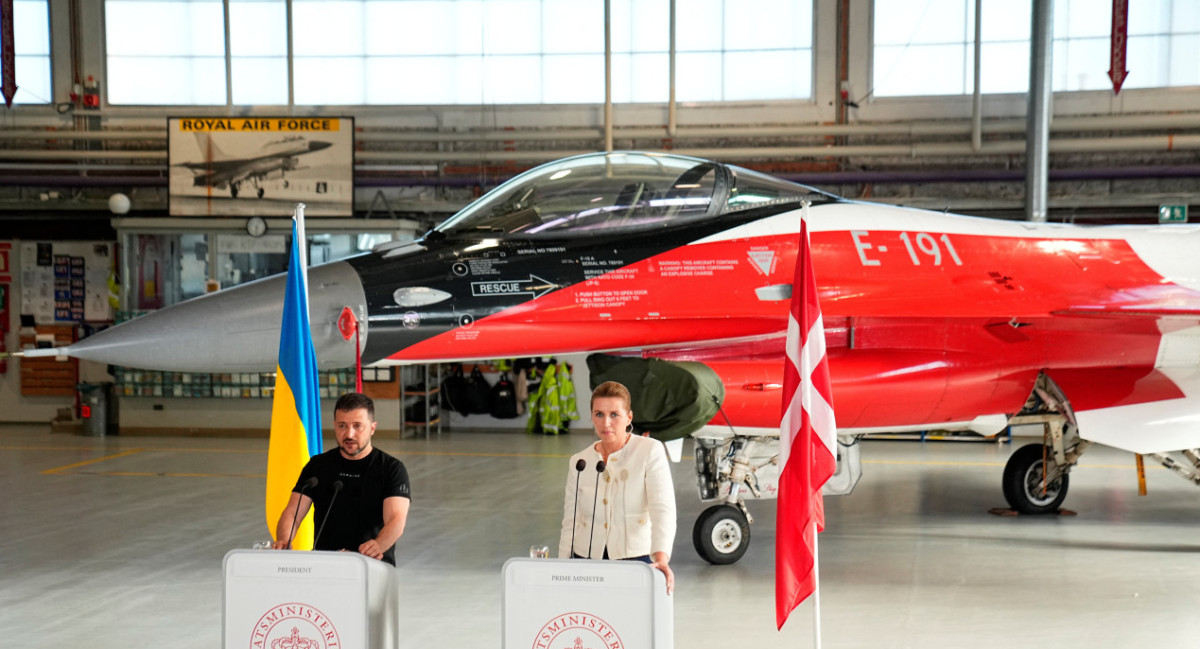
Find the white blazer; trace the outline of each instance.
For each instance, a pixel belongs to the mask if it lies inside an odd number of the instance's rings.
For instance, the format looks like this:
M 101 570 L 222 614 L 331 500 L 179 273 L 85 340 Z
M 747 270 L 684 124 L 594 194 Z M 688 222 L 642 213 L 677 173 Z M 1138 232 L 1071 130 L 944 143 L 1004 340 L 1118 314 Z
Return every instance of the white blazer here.
M 590 558 L 602 558 L 606 547 L 610 559 L 620 559 L 662 552 L 671 555 L 676 528 L 676 515 L 674 493 L 667 454 L 662 443 L 651 438 L 633 435 L 624 448 L 610 455 L 605 471 L 597 478 L 595 467 L 601 457 L 594 444 L 572 456 L 569 463 L 558 557 L 571 558 L 572 524 L 574 529 L 574 554 Z M 581 458 L 585 461 L 585 469 L 578 473 L 574 467 Z M 595 509 L 595 522 L 593 526 L 593 505 Z

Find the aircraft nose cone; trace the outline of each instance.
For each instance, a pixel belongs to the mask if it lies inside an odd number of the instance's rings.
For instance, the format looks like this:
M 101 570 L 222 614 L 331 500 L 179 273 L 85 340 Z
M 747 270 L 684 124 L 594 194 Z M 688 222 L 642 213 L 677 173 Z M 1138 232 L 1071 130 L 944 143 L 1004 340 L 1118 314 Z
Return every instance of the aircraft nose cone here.
M 77 358 L 142 369 L 188 372 L 267 372 L 275 370 L 278 358 L 280 330 L 286 275 L 277 275 L 190 300 L 135 319 L 96 334 L 70 346 L 69 353 Z M 310 324 L 319 367 L 323 369 L 346 367 L 354 365 L 355 343 L 353 337 L 347 342 L 337 328 L 338 319 L 345 307 L 350 307 L 358 319 L 364 346 L 367 338 L 367 316 L 365 295 L 358 274 L 346 262 L 336 262 L 309 269 Z
M 322 150 L 331 147 L 332 143 L 320 141 L 310 141 L 308 149 L 310 152 Z

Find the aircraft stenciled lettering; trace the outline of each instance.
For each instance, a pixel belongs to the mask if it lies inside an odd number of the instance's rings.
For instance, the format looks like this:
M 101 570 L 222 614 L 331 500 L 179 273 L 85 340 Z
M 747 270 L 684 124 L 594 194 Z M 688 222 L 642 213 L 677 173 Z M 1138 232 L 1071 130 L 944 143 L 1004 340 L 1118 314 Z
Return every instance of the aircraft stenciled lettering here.
M 729 271 L 737 268 L 739 261 L 731 259 L 723 259 L 715 260 L 711 259 L 701 260 L 686 259 L 678 261 L 659 261 L 660 272 L 663 277 L 710 277 L 720 271 Z
M 471 282 L 472 295 L 476 297 L 519 295 L 531 293 L 535 299 L 559 286 L 535 275 L 530 274 L 528 279 L 518 280 L 503 280 Z
M 583 269 L 585 280 L 590 280 L 614 272 L 622 272 L 625 265 L 624 259 L 599 259 L 590 255 L 585 255 L 580 257 L 579 264 Z
M 935 238 L 933 234 L 922 232 L 911 234 L 907 232 L 899 232 L 898 237 L 907 253 L 908 258 L 913 266 L 921 266 L 925 262 L 933 266 L 950 265 L 962 266 L 963 263 L 948 235 L 943 233 Z M 872 249 L 882 254 L 888 252 L 888 246 L 877 242 L 884 235 L 874 234 L 875 243 L 865 240 L 872 235 L 869 231 L 849 231 L 862 266 L 881 266 L 882 259 L 867 254 Z M 943 256 L 943 246 L 945 251 Z
M 578 292 L 575 297 L 575 303 L 584 309 L 619 308 L 640 300 L 642 296 L 648 295 L 649 291 L 645 289 L 626 289 L 622 290 L 592 291 Z
M 505 261 L 487 258 L 471 259 L 466 261 L 470 275 L 475 276 L 490 276 L 499 275 L 500 271 L 495 267 L 505 264 Z
M 769 276 L 774 272 L 777 265 L 777 256 L 774 250 L 767 248 L 763 248 L 755 247 L 748 251 L 748 257 L 752 263 L 753 268 L 759 271 L 763 276 Z

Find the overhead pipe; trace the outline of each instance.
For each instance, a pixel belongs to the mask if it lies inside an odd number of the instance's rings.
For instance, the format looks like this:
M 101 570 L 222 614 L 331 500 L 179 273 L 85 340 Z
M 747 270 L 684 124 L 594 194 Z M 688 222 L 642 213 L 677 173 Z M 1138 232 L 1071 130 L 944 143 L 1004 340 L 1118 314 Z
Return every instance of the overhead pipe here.
M 225 53 L 224 61 L 225 71 L 225 88 L 226 100 L 225 104 L 227 112 L 232 113 L 233 107 L 232 54 L 231 19 L 231 13 L 230 0 L 225 0 L 222 2 L 224 27 L 223 33 Z
M 718 138 L 864 136 L 903 135 L 912 137 L 970 135 L 974 126 L 968 121 L 944 121 L 940 122 L 901 123 L 816 124 L 785 126 L 707 126 L 677 127 L 676 139 Z M 361 130 L 356 133 L 358 143 L 385 142 L 472 142 L 591 140 L 599 142 L 604 136 L 603 128 L 570 127 L 559 129 L 442 131 L 383 131 Z M 1051 132 L 1179 130 L 1200 128 L 1200 112 L 1196 113 L 1069 117 L 1056 118 L 1050 126 Z M 51 140 L 162 141 L 165 147 L 167 132 L 165 128 L 94 131 L 25 128 L 0 129 L 0 141 L 23 140 Z M 1025 118 L 990 120 L 981 126 L 985 134 L 1024 133 L 1027 126 Z M 614 136 L 626 139 L 661 139 L 669 134 L 663 127 L 626 127 L 614 129 Z M 6 151 L 0 148 L 0 159 Z
M 286 57 L 288 88 L 288 101 L 287 106 L 289 115 L 295 114 L 295 81 L 294 42 L 294 13 L 293 0 L 285 0 L 286 47 Z
M 669 43 L 668 64 L 669 68 L 668 89 L 668 113 L 667 136 L 672 138 L 676 136 L 677 128 L 676 79 L 676 16 L 677 0 L 669 0 Z
M 857 171 L 777 173 L 778 177 L 809 185 L 931 183 L 1008 182 L 1022 179 L 1025 171 L 1018 169 L 951 169 L 922 171 Z M 0 186 L 109 187 L 168 187 L 168 178 L 161 176 L 137 175 L 113 175 L 95 176 L 73 175 L 0 174 Z M 1049 179 L 1055 181 L 1108 180 L 1180 178 L 1200 178 L 1200 165 L 1174 165 L 1159 167 L 1125 166 L 1050 170 Z M 512 176 L 493 176 L 490 183 L 482 183 L 477 175 L 431 175 L 355 174 L 355 185 L 359 188 L 419 187 L 454 187 L 495 186 L 507 180 Z
M 1049 138 L 1053 99 L 1052 76 L 1053 0 L 1033 0 L 1029 81 L 1030 87 L 1027 103 L 1026 177 L 1026 219 L 1033 222 L 1045 222 L 1047 216 L 1049 155 L 1050 151 Z
M 976 152 L 982 148 L 982 112 L 981 69 L 982 31 L 982 0 L 975 0 L 974 33 L 974 59 L 971 134 L 972 147 Z
M 977 152 L 969 141 L 885 145 L 806 146 L 786 147 L 715 147 L 677 148 L 670 151 L 675 154 L 728 161 L 776 159 L 856 157 L 909 157 L 1013 155 L 1024 152 L 1027 144 L 1022 140 L 987 142 Z M 395 164 L 474 163 L 483 162 L 540 162 L 593 152 L 589 149 L 504 151 L 496 150 L 447 152 L 427 151 L 355 151 L 356 163 L 369 164 L 378 169 L 388 162 Z M 1200 135 L 1166 135 L 1100 139 L 1063 139 L 1050 142 L 1049 151 L 1055 153 L 1084 153 L 1135 151 L 1163 152 L 1200 149 Z M 159 164 L 167 162 L 167 152 L 163 150 L 119 150 L 99 151 L 3 149 L 3 160 L 52 160 L 58 162 L 69 160 L 144 160 Z
M 881 157 L 910 157 L 1013 155 L 1026 151 L 1026 141 L 1014 139 L 984 143 L 978 151 L 968 141 L 877 145 L 749 147 L 712 147 L 676 148 L 669 151 L 675 154 L 726 161 L 792 158 Z M 591 149 L 493 151 L 355 151 L 355 162 L 381 167 L 384 163 L 411 164 L 500 162 L 538 162 L 595 152 Z M 1054 153 L 1109 152 L 1136 151 L 1163 152 L 1200 149 L 1200 135 L 1155 135 L 1117 138 L 1061 139 L 1049 142 L 1049 151 Z M 167 150 L 120 150 L 92 151 L 25 149 L 0 149 L 0 160 L 52 160 L 58 162 L 72 160 L 145 160 L 161 164 L 167 161 Z
M 604 0 L 604 38 L 605 60 L 605 92 L 604 115 L 604 150 L 608 152 L 613 151 L 613 127 L 612 67 L 611 20 L 611 0 Z

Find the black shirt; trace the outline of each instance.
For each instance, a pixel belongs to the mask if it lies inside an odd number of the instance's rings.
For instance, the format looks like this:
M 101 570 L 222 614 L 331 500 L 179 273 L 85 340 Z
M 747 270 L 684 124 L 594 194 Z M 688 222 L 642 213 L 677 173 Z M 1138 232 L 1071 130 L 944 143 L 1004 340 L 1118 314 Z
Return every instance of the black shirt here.
M 337 447 L 311 458 L 301 472 L 293 492 L 299 493 L 302 485 L 311 477 L 318 478 L 318 485 L 303 492 L 314 502 L 314 532 L 321 531 L 316 546 L 317 550 L 344 550 L 356 552 L 361 544 L 376 537 L 383 527 L 383 502 L 388 496 L 410 498 L 410 485 L 405 467 L 398 459 L 375 447 L 365 458 L 353 460 L 344 458 Z M 384 561 L 395 565 L 394 546 L 384 549 Z M 343 484 L 342 488 L 334 498 L 334 485 L 338 480 Z

